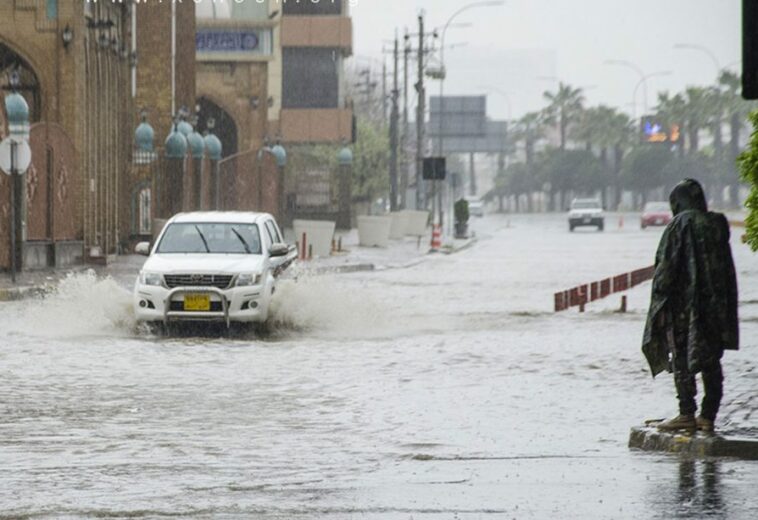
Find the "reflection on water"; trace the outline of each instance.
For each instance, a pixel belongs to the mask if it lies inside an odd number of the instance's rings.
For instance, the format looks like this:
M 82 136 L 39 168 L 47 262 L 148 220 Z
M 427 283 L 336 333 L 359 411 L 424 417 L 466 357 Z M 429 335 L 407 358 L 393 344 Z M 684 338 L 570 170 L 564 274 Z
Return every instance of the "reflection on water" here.
M 722 463 L 717 460 L 698 460 L 684 457 L 677 465 L 678 474 L 676 479 L 670 479 L 663 475 L 656 479 L 655 490 L 651 495 L 652 502 L 651 509 L 657 513 L 656 518 L 680 518 L 684 519 L 701 518 L 727 518 L 728 512 L 723 496 L 725 487 L 722 483 Z

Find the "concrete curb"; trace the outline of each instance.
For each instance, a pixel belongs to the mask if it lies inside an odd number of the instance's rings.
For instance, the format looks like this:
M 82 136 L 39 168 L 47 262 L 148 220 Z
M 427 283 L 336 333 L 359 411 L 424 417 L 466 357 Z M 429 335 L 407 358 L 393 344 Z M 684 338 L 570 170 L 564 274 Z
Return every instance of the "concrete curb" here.
M 47 292 L 48 287 L 42 286 L 21 286 L 23 287 L 0 288 L 0 302 L 15 301 L 42 295 Z
M 339 274 L 347 274 L 361 272 L 368 272 L 376 270 L 376 266 L 373 264 L 366 263 L 362 264 L 351 264 L 340 266 L 326 266 L 303 270 L 305 273 L 318 275 Z
M 631 430 L 629 441 L 629 447 L 647 451 L 654 451 L 681 454 L 697 457 L 729 457 L 747 460 L 758 460 L 758 439 L 753 439 L 741 437 L 727 437 L 717 434 L 705 434 L 701 433 L 689 434 L 682 432 L 667 433 L 658 431 L 655 427 L 638 427 Z
M 443 245 L 442 253 L 448 255 L 457 253 L 471 248 L 474 244 L 478 242 L 478 237 L 475 236 L 468 239 L 464 243 L 457 247 L 454 245 L 450 248 L 445 248 Z

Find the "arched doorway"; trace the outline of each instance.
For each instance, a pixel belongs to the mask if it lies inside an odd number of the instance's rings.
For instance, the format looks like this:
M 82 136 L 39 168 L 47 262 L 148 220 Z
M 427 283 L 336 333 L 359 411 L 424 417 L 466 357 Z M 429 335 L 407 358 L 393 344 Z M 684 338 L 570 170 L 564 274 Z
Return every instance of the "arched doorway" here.
M 213 132 L 219 139 L 222 144 L 222 157 L 228 157 L 237 154 L 238 150 L 238 133 L 236 123 L 230 114 L 218 105 L 206 97 L 200 97 L 197 102 L 199 108 L 198 119 L 198 131 L 203 134 L 207 128 L 208 120 L 212 117 L 215 121 L 215 125 Z
M 30 115 L 30 123 L 40 122 L 41 116 L 41 95 L 39 82 L 37 76 L 27 61 L 9 47 L 0 41 L 0 88 L 3 92 L 7 92 L 10 88 L 9 82 L 12 71 L 16 70 L 19 74 L 20 84 L 17 89 L 19 93 L 23 95 L 26 100 L 29 107 Z

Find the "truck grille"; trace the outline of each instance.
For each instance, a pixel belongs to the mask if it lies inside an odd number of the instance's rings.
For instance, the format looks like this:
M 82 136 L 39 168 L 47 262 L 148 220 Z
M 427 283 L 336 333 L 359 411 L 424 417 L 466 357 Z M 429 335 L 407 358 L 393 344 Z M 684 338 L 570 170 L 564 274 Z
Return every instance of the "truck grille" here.
M 219 289 L 225 289 L 229 287 L 233 279 L 233 275 L 184 274 L 180 275 L 164 275 L 166 286 L 171 289 L 179 287 L 215 287 Z

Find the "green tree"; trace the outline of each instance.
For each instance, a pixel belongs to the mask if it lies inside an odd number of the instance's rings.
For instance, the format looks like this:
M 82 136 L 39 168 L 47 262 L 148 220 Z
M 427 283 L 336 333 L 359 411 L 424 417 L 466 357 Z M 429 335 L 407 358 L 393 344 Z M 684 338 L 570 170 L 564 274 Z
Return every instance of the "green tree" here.
M 744 100 L 741 96 L 741 77 L 737 74 L 727 71 L 723 71 L 718 81 L 721 87 L 730 131 L 730 139 L 726 154 L 726 182 L 729 187 L 730 201 L 735 208 L 738 204 L 739 182 L 739 173 L 737 167 L 737 159 L 740 153 L 740 140 L 742 131 L 748 121 L 748 115 L 751 109 L 756 104 Z
M 357 138 L 354 146 L 353 196 L 355 200 L 373 203 L 377 198 L 389 196 L 389 141 L 387 133 L 381 128 L 367 119 L 359 119 L 357 127 Z
M 559 207 L 564 207 L 564 199 L 567 192 L 576 192 L 584 194 L 593 194 L 603 187 L 602 169 L 600 162 L 592 153 L 585 150 L 570 150 L 550 149 L 540 154 L 537 166 L 540 180 L 549 183 L 551 199 L 557 194 Z
M 559 129 L 560 139 L 560 149 L 565 151 L 569 127 L 579 121 L 582 111 L 584 99 L 581 88 L 574 88 L 569 85 L 560 82 L 556 92 L 551 92 L 547 91 L 542 95 L 550 104 L 545 108 L 546 124 L 557 124 Z
M 749 212 L 746 221 L 748 243 L 753 251 L 758 251 L 758 110 L 750 114 L 749 118 L 753 125 L 754 130 L 746 150 L 739 156 L 738 161 L 740 173 L 743 180 L 750 185 L 750 193 L 746 202 L 746 206 Z
M 708 125 L 710 117 L 711 110 L 711 98 L 709 95 L 710 90 L 702 87 L 688 87 L 685 91 L 686 113 L 686 131 L 689 143 L 689 153 L 696 154 L 699 150 L 699 135 L 702 128 Z
M 632 149 L 630 153 L 624 158 L 622 169 L 622 182 L 625 187 L 640 194 L 643 205 L 647 200 L 647 195 L 650 190 L 658 188 L 665 184 L 666 180 L 665 176 L 667 167 L 672 159 L 672 153 L 667 147 L 659 144 L 642 144 Z
M 678 130 L 679 137 L 677 145 L 677 149 L 679 157 L 683 157 L 685 152 L 684 143 L 684 137 L 686 128 L 687 116 L 687 103 L 681 94 L 670 96 L 668 92 L 663 92 L 658 95 L 657 115 L 660 119 L 671 131 Z

